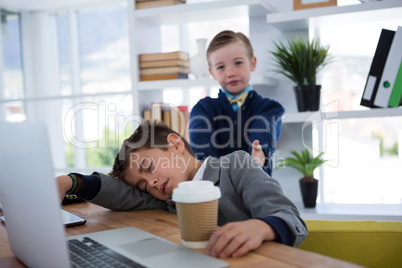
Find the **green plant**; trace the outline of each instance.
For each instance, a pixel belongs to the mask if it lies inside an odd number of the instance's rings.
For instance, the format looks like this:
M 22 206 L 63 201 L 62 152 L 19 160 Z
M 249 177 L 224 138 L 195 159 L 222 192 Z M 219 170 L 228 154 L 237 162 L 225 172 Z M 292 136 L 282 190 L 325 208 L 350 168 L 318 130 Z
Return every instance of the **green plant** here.
M 294 39 L 288 41 L 288 48 L 281 41 L 279 44 L 274 42 L 275 50 L 271 52 L 273 56 L 274 61 L 277 68 L 276 72 L 283 74 L 294 82 L 299 86 L 308 85 L 316 85 L 316 75 L 322 68 L 328 64 L 330 60 L 329 53 L 329 46 L 321 46 L 319 39 L 314 39 L 310 42 L 306 42 L 302 37 L 297 37 Z
M 327 161 L 329 161 L 321 158 L 322 154 L 324 153 L 320 153 L 315 157 L 313 157 L 308 150 L 309 149 L 305 149 L 300 152 L 292 151 L 291 154 L 295 157 L 289 157 L 284 160 L 286 166 L 287 166 L 291 167 L 301 172 L 304 176 L 301 180 L 301 181 L 308 182 L 312 182 L 316 180 L 314 177 L 314 170 Z

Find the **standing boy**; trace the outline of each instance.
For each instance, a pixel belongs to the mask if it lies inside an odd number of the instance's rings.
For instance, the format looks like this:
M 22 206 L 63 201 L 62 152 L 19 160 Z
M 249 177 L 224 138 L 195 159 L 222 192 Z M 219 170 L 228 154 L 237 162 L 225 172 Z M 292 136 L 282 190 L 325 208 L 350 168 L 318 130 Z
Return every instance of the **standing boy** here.
M 222 31 L 213 38 L 207 50 L 207 58 L 210 72 L 213 77 L 221 86 L 218 98 L 207 97 L 199 101 L 191 110 L 189 131 L 190 135 L 190 144 L 198 159 L 202 160 L 209 156 L 218 157 L 225 155 L 237 150 L 243 150 L 251 154 L 261 165 L 268 174 L 272 175 L 271 158 L 275 151 L 277 141 L 281 133 L 281 118 L 285 109 L 277 102 L 268 98 L 262 98 L 249 84 L 251 72 L 255 70 L 257 63 L 250 41 L 244 34 L 231 31 Z

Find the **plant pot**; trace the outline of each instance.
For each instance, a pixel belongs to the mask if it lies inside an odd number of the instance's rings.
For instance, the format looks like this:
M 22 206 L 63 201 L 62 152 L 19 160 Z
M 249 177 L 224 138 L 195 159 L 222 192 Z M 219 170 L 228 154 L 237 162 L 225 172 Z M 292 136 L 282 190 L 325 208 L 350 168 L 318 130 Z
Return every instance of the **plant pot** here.
M 300 188 L 304 205 L 307 208 L 315 208 L 316 206 L 316 202 L 318 190 L 318 180 L 317 180 L 313 182 L 304 182 L 300 180 L 299 179 Z
M 320 99 L 321 85 L 307 85 L 303 86 L 295 86 L 294 89 L 296 97 L 297 104 L 298 110 L 299 112 L 306 111 L 318 111 L 320 107 Z

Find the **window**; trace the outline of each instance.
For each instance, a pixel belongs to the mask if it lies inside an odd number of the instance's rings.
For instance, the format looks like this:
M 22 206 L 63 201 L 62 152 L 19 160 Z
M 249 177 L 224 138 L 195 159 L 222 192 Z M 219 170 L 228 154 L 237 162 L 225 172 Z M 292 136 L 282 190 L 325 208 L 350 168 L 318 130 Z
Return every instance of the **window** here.
M 131 82 L 129 64 L 129 52 L 126 5 L 120 4 L 96 9 L 79 10 L 69 13 L 62 12 L 56 15 L 57 23 L 60 79 L 61 93 L 63 101 L 61 118 L 63 123 L 66 160 L 66 166 L 81 169 L 90 169 L 102 167 L 110 167 L 122 142 L 122 137 L 126 137 L 132 129 L 127 119 L 132 112 Z
M 61 13 L 56 16 L 57 22 L 58 43 L 59 61 L 59 65 L 60 89 L 61 95 L 72 95 L 72 74 L 70 61 L 69 36 L 68 37 L 69 32 L 68 17 L 66 13 Z
M 99 96 L 90 96 L 82 98 L 80 102 L 74 103 L 70 100 L 65 100 L 63 104 L 63 123 L 65 143 L 66 159 L 68 167 L 88 168 L 109 167 L 112 165 L 118 150 L 125 138 L 132 134 L 132 118 L 128 115 L 132 115 L 132 99 L 130 95 L 126 94 L 115 94 L 117 95 Z M 85 151 L 85 155 L 75 155 L 80 154 Z M 75 161 L 80 161 L 81 166 Z M 83 130 L 82 134 L 77 132 Z M 77 127 L 77 120 L 80 125 Z
M 11 12 L 5 10 L 1 10 L 1 38 L 0 36 L 2 50 L 0 53 L 2 60 L 0 64 L 0 70 L 3 69 L 0 80 L 4 82 L 0 86 L 0 99 L 20 99 L 24 97 L 24 87 L 22 66 L 22 62 L 20 32 L 20 27 L 19 14 Z M 13 122 L 26 120 L 26 116 L 24 102 L 20 101 L 11 101 L 13 102 L 0 103 L 0 119 L 4 119 L 8 121 L 13 121 Z
M 324 129 L 323 151 L 328 152 L 327 157 L 334 160 L 324 165 L 323 172 L 321 201 L 327 203 L 347 203 L 351 204 L 368 203 L 376 203 L 393 204 L 402 203 L 402 182 L 401 178 L 402 168 L 401 164 L 402 154 L 401 146 L 402 142 L 402 117 L 360 118 L 342 119 L 327 125 Z M 330 111 L 344 111 L 365 110 L 370 109 L 359 104 L 363 93 L 367 77 L 382 28 L 396 30 L 397 26 L 402 24 L 402 19 L 394 20 L 358 23 L 339 26 L 329 26 L 320 29 L 319 33 L 322 43 L 330 45 L 334 61 L 321 73 L 322 86 L 322 105 L 335 108 Z M 334 102 L 340 105 L 327 105 Z
M 402 168 L 401 164 L 402 156 L 401 152 L 402 136 L 402 117 L 382 117 L 380 118 L 362 118 L 337 120 L 337 124 L 330 124 L 326 130 L 325 140 L 327 138 L 325 153 L 328 149 L 327 159 L 331 159 L 327 164 L 323 165 L 323 183 L 322 202 L 329 203 L 370 204 L 398 204 L 402 202 L 402 180 L 400 174 L 402 174 Z
M 78 33 L 80 60 L 80 67 L 81 89 L 83 93 L 91 93 L 112 92 L 127 91 L 131 90 L 130 69 L 129 61 L 130 57 L 129 51 L 127 21 L 127 11 L 125 7 L 118 6 L 86 11 L 80 11 L 77 13 L 78 21 Z

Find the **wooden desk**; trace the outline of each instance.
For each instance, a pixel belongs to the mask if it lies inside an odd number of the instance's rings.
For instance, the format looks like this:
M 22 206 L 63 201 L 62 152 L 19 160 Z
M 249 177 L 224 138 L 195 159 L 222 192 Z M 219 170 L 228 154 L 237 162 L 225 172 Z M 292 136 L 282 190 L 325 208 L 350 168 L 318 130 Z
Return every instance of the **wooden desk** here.
M 116 212 L 88 203 L 81 203 L 64 206 L 64 209 L 88 219 L 85 225 L 66 228 L 67 237 L 80 234 L 130 226 L 138 228 L 154 234 L 174 243 L 181 244 L 180 232 L 176 215 L 169 213 L 156 210 L 134 211 Z M 288 268 L 295 267 L 358 267 L 358 266 L 328 257 L 273 242 L 265 242 L 256 250 L 240 258 L 228 258 L 223 260 L 229 263 L 230 267 L 284 267 Z M 25 267 L 12 253 L 9 247 L 7 236 L 4 224 L 0 225 L 0 267 Z M 203 252 L 203 250 L 198 251 Z

